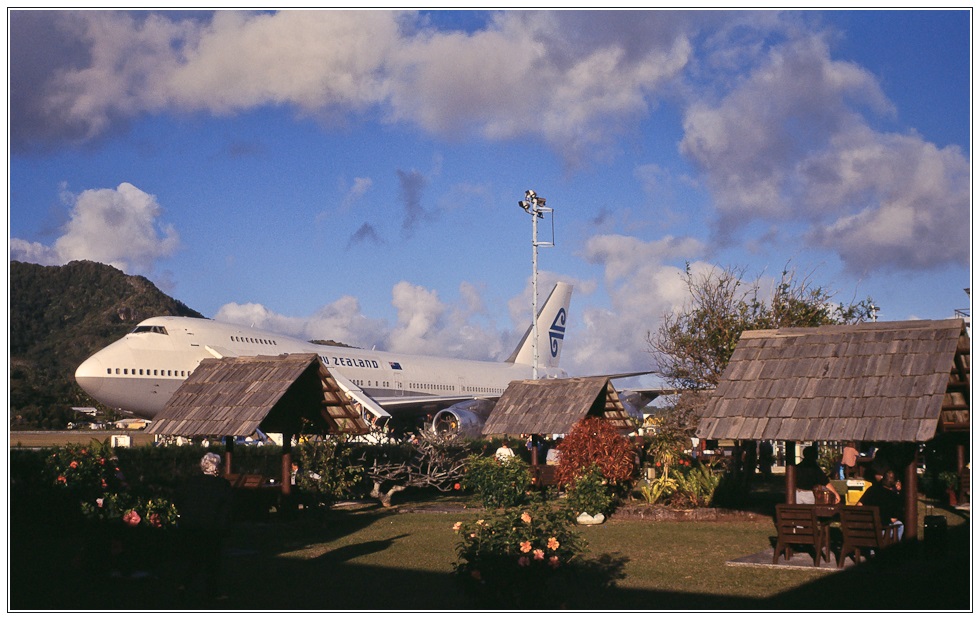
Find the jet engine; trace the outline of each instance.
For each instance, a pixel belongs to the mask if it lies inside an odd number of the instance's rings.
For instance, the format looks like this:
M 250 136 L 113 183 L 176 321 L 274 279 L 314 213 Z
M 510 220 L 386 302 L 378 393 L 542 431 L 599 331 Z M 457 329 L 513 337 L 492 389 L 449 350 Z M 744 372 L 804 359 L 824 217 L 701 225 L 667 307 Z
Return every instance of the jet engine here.
M 441 410 L 433 417 L 431 429 L 438 433 L 458 433 L 465 436 L 474 437 L 480 437 L 486 421 L 495 404 L 494 400 L 476 399 L 461 402 Z

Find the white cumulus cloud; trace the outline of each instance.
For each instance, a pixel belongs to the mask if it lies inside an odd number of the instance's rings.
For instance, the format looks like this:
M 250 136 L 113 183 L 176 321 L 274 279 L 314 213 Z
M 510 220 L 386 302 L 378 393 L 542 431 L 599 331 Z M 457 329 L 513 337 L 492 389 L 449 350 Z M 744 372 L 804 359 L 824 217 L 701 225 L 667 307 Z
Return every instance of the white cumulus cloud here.
M 180 245 L 179 236 L 173 226 L 160 223 L 161 208 L 155 197 L 128 183 L 121 183 L 116 189 L 87 189 L 76 196 L 65 194 L 71 205 L 69 220 L 64 227 L 63 233 L 50 247 L 18 239 L 11 239 L 11 259 L 50 265 L 63 264 L 73 260 L 91 260 L 111 265 L 125 271 L 133 270 L 145 272 L 151 270 L 158 260 L 172 255 Z

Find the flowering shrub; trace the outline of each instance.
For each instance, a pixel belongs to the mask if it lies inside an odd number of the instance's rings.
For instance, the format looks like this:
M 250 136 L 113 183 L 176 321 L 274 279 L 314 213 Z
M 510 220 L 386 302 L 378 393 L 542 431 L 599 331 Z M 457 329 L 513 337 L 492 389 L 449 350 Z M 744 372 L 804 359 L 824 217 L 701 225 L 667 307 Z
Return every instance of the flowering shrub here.
M 66 493 L 81 509 L 81 513 L 87 520 L 103 523 L 122 523 L 132 527 L 144 527 L 165 528 L 175 524 L 178 516 L 176 507 L 167 499 L 157 497 L 148 499 L 138 498 L 132 496 L 118 466 L 118 461 L 111 447 L 98 442 L 94 442 L 88 446 L 69 444 L 55 451 L 47 457 L 45 465 L 45 477 L 55 490 Z
M 82 512 L 88 519 L 103 523 L 116 523 L 121 522 L 127 526 L 134 527 L 169 528 L 177 524 L 178 517 L 178 510 L 171 501 L 161 498 L 154 498 L 147 500 L 131 497 L 126 493 L 108 493 L 94 501 L 82 503 Z
M 517 506 L 526 502 L 531 485 L 531 475 L 528 465 L 520 459 L 512 458 L 502 462 L 492 457 L 471 456 L 467 459 L 462 483 L 464 488 L 476 492 L 480 497 L 484 508 L 496 508 Z
M 94 442 L 89 446 L 69 444 L 49 455 L 46 461 L 45 476 L 50 484 L 57 489 L 64 489 L 74 495 L 84 499 L 92 499 L 109 491 L 116 491 L 124 486 L 116 460 L 111 448 L 98 442 Z
M 452 528 L 460 538 L 457 544 L 458 560 L 454 565 L 455 572 L 467 590 L 488 604 L 506 608 L 549 607 L 562 604 L 556 599 L 569 594 L 558 584 L 579 566 L 579 557 L 586 545 L 573 528 L 571 512 L 543 503 L 537 503 L 531 506 L 514 507 L 483 515 L 479 519 L 456 523 Z

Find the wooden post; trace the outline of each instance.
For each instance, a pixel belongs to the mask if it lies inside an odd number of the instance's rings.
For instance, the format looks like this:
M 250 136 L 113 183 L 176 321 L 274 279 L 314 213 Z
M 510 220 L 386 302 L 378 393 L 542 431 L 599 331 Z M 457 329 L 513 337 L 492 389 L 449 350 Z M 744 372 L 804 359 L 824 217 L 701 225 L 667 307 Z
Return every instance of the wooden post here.
M 786 504 L 796 504 L 796 461 L 795 457 L 796 449 L 796 442 L 792 441 L 785 441 L 785 448 L 786 453 L 785 460 L 786 496 Z
M 224 468 L 226 476 L 232 474 L 232 455 L 234 443 L 234 437 L 230 436 L 225 436 L 225 451 Z
M 283 433 L 283 440 L 281 464 L 281 494 L 284 496 L 291 496 L 291 491 L 292 465 L 291 450 L 292 433 Z
M 917 472 L 917 457 L 914 451 L 910 463 L 906 466 L 905 477 L 905 481 L 903 487 L 903 492 L 905 500 L 905 506 L 904 515 L 905 515 L 903 540 L 913 540 L 917 539 L 917 526 L 918 520 L 917 507 L 918 503 L 917 499 L 918 495 Z

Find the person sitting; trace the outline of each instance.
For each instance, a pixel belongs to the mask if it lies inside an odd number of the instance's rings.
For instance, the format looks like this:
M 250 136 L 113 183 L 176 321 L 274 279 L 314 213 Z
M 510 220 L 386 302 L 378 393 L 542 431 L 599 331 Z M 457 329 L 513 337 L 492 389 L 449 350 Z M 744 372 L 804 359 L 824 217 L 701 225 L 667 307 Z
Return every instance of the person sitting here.
M 819 492 L 828 491 L 833 500 L 829 503 L 835 504 L 840 502 L 839 494 L 830 482 L 828 475 L 822 469 L 817 461 L 818 449 L 814 444 L 803 449 L 803 458 L 796 467 L 796 503 L 801 504 L 816 504 L 815 491 Z
M 881 480 L 873 484 L 860 498 L 856 505 L 863 506 L 878 506 L 882 524 L 887 527 L 889 523 L 898 527 L 897 538 L 900 541 L 904 533 L 903 514 L 903 504 L 901 494 L 901 485 L 898 481 L 894 471 L 889 469 L 882 475 Z
M 500 447 L 496 450 L 495 454 L 495 458 L 500 462 L 504 462 L 515 457 L 513 450 L 509 446 L 507 441 L 505 440 Z

